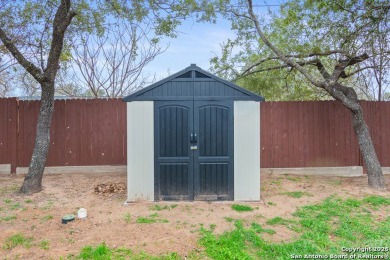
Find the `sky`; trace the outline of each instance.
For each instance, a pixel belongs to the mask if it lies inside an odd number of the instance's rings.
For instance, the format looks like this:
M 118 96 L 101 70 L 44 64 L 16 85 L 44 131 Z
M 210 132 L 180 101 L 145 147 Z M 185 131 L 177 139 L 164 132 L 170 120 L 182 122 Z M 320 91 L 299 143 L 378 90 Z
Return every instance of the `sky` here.
M 221 48 L 220 44 L 235 36 L 228 21 L 219 18 L 215 24 L 207 23 L 197 23 L 193 21 L 185 21 L 178 29 L 180 33 L 178 37 L 173 39 L 171 38 L 163 40 L 162 46 L 170 45 L 167 50 L 158 56 L 149 64 L 145 68 L 144 73 L 152 75 L 156 75 L 157 80 L 164 78 L 181 70 L 184 69 L 194 63 L 199 67 L 209 72 L 210 64 L 210 59 L 216 55 L 221 55 Z M 254 0 L 254 9 L 257 14 L 266 14 L 268 7 L 276 11 L 281 3 L 285 2 L 285 0 L 271 0 L 267 1 L 261 0 L 258 1 Z
M 228 22 L 222 20 L 214 24 L 195 23 L 191 21 L 186 22 L 177 30 L 181 32 L 177 38 L 164 39 L 162 46 L 168 46 L 168 49 L 163 53 L 158 56 L 145 68 L 145 72 L 149 72 L 151 75 L 156 74 L 157 78 L 164 77 L 179 71 L 189 66 L 194 63 L 198 66 L 206 70 L 209 70 L 210 64 L 210 59 L 216 54 L 220 54 L 221 50 L 220 44 L 227 41 L 228 38 L 233 38 L 235 33 L 231 30 Z

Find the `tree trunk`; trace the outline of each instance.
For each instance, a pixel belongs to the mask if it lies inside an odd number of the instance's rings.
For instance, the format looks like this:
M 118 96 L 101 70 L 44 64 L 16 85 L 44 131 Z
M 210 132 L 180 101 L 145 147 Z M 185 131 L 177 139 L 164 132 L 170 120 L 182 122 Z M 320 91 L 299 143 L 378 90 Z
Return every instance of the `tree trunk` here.
M 370 132 L 368 127 L 364 119 L 362 107 L 361 107 L 356 93 L 354 89 L 343 85 L 339 83 L 324 85 L 327 92 L 333 97 L 340 102 L 347 108 L 351 111 L 352 115 L 352 122 L 355 134 L 357 138 L 358 143 L 360 151 L 363 157 L 363 160 L 367 169 L 368 183 L 369 187 L 379 190 L 386 190 L 386 188 L 383 174 L 382 169 L 376 154 L 375 148 L 372 141 Z
M 377 157 L 375 150 L 368 127 L 365 121 L 363 116 L 363 112 L 359 103 L 358 105 L 358 109 L 351 110 L 352 114 L 352 121 L 355 134 L 358 140 L 359 147 L 365 164 L 367 168 L 368 181 L 368 185 L 372 188 L 379 190 L 386 190 L 386 188 L 381 166 Z
M 42 87 L 41 102 L 36 131 L 35 143 L 31 161 L 29 167 L 28 173 L 20 190 L 21 193 L 29 194 L 41 191 L 42 187 L 42 181 L 43 173 L 46 163 L 46 159 L 50 143 L 50 129 L 52 116 L 54 109 L 54 82 L 45 83 L 40 86 Z

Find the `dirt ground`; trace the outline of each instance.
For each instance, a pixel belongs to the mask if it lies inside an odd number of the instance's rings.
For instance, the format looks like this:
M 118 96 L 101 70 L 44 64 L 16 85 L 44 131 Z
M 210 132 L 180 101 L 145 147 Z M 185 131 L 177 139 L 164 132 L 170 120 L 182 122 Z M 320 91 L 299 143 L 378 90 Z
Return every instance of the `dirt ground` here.
M 202 225 L 207 228 L 216 225 L 215 232 L 220 233 L 233 227 L 233 223 L 228 221 L 227 218 L 241 219 L 248 224 L 256 222 L 266 228 L 270 228 L 265 224 L 267 220 L 276 217 L 292 218 L 291 214 L 300 206 L 321 201 L 327 197 L 334 195 L 344 198 L 349 197 L 360 198 L 369 194 L 377 194 L 389 197 L 390 192 L 378 192 L 367 188 L 367 177 L 334 177 L 262 174 L 261 179 L 261 202 L 251 203 L 239 203 L 252 206 L 255 211 L 240 213 L 231 209 L 232 202 L 165 202 L 155 203 L 147 202 L 135 203 L 125 206 L 126 190 L 117 190 L 109 196 L 95 193 L 95 187 L 101 184 L 113 183 L 119 186 L 126 184 L 126 174 L 73 174 L 65 175 L 45 175 L 43 182 L 44 188 L 42 192 L 29 196 L 22 196 L 16 192 L 23 181 L 23 176 L 0 176 L 0 259 L 45 259 L 65 257 L 71 254 L 77 255 L 82 247 L 89 245 L 97 245 L 104 242 L 111 247 L 126 247 L 138 252 L 143 251 L 154 256 L 175 251 L 183 257 L 194 251 L 203 250 L 197 243 L 200 236 L 198 230 Z M 18 232 L 33 239 L 31 248 L 20 246 L 11 249 L 5 249 L 6 239 Z M 283 226 L 272 226 L 276 234 L 263 236 L 269 241 L 289 241 L 297 235 Z M 78 219 L 65 225 L 61 223 L 62 216 L 69 214 L 76 214 L 80 207 L 86 208 L 88 213 L 87 220 Z M 148 224 L 135 222 L 140 217 L 146 217 L 156 213 L 157 223 Z M 290 198 L 286 192 L 303 191 L 305 195 L 300 198 Z M 155 205 L 162 207 L 176 204 L 176 208 L 156 210 Z M 386 175 L 387 186 L 390 191 L 390 176 Z M 43 244 L 45 240 L 46 250 Z

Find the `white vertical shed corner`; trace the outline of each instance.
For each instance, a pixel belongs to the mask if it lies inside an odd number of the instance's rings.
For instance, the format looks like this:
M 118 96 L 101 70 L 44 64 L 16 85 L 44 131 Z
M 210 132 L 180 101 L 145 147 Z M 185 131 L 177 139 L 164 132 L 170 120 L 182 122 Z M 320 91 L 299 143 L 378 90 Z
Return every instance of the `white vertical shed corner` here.
M 234 200 L 239 201 L 260 201 L 260 102 L 250 101 L 234 101 Z
M 154 127 L 153 114 L 154 106 L 153 101 L 134 101 L 127 103 L 127 173 L 128 181 L 127 179 L 128 201 L 130 202 L 146 200 L 150 201 L 154 201 Z

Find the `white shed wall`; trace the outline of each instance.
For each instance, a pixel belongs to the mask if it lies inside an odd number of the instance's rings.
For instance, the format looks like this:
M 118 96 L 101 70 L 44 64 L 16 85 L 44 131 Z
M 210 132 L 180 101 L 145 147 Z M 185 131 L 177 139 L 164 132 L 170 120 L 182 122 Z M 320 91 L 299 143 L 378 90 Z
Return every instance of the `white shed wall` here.
M 154 114 L 153 116 L 154 106 L 153 101 L 135 101 L 127 103 L 127 176 L 128 201 L 141 201 L 143 200 L 154 201 Z
M 239 201 L 260 201 L 260 102 L 248 101 L 234 101 L 234 200 Z

